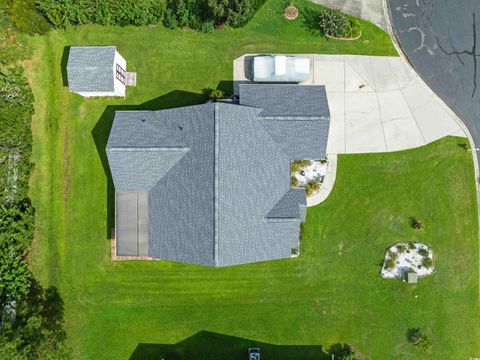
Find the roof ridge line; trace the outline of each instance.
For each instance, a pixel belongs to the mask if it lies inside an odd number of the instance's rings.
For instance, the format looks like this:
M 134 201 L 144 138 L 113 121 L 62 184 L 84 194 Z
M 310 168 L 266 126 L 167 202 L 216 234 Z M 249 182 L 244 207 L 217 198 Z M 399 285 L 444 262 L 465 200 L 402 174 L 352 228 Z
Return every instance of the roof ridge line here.
M 219 253 L 218 232 L 219 215 L 218 212 L 218 194 L 219 170 L 218 166 L 219 152 L 219 107 L 218 103 L 215 103 L 214 106 L 214 220 L 214 240 L 213 238 L 214 243 L 213 252 L 214 262 L 215 266 L 219 266 L 218 251 Z
M 132 151 L 130 152 L 139 151 L 146 151 L 144 152 L 153 151 L 186 151 L 186 152 L 190 151 L 190 147 L 164 147 L 166 146 L 158 147 L 140 147 L 142 146 L 136 147 L 129 146 L 127 147 L 116 146 L 114 147 L 110 147 L 106 149 L 109 151 Z

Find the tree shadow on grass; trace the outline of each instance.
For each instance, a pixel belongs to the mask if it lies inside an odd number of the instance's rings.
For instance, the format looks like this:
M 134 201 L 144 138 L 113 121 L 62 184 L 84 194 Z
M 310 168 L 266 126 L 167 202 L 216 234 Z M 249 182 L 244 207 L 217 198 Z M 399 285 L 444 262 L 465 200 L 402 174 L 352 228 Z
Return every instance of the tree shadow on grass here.
M 99 120 L 96 124 L 91 133 L 96 145 L 97 151 L 101 160 L 107 180 L 107 222 L 106 235 L 107 239 L 111 239 L 115 213 L 114 206 L 115 191 L 106 153 L 106 146 L 116 111 L 139 110 L 159 110 L 198 104 L 205 102 L 207 98 L 205 94 L 198 94 L 180 90 L 176 90 L 144 103 L 137 105 L 110 105 L 106 107 Z
M 219 360 L 223 359 L 234 360 L 248 360 L 248 348 L 260 348 L 261 359 L 266 359 L 273 360 L 277 359 L 286 360 L 330 360 L 332 355 L 324 351 L 322 345 L 275 345 L 243 338 L 225 335 L 206 331 L 202 331 L 175 344 L 147 344 L 139 343 L 129 360 L 137 360 L 161 359 L 176 360 L 212 359 Z

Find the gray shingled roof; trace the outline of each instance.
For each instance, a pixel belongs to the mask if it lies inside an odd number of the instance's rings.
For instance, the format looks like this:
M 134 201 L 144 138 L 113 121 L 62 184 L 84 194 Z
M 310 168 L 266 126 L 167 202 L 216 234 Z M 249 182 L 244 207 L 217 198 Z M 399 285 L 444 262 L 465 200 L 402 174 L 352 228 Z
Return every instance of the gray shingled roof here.
M 241 105 L 256 107 L 262 109 L 261 116 L 265 118 L 283 118 L 322 119 L 327 121 L 330 119 L 330 115 L 326 93 L 325 86 L 301 86 L 294 84 L 239 84 L 239 100 Z
M 239 101 L 241 105 L 256 107 L 262 109 L 261 116 L 261 123 L 282 149 L 294 159 L 321 159 L 325 158 L 330 122 L 330 115 L 325 86 L 301 86 L 289 84 L 282 85 L 262 84 L 239 84 Z
M 297 146 L 294 157 L 276 137 L 275 132 L 265 121 L 283 121 L 295 124 L 295 120 L 265 120 L 261 115 L 263 109 L 226 103 L 211 103 L 201 105 L 158 111 L 125 111 L 116 113 L 107 147 L 107 153 L 116 191 L 149 191 L 149 242 L 148 255 L 152 257 L 211 266 L 222 266 L 290 257 L 292 248 L 298 247 L 299 225 L 305 218 L 305 193 L 303 189 L 290 189 L 290 161 L 298 156 L 303 157 L 301 151 L 305 149 L 307 158 L 323 158 L 325 148 Z M 323 120 L 309 120 L 300 124 L 300 131 L 286 126 L 282 131 L 293 130 L 293 137 L 307 137 L 326 145 L 328 130 L 328 118 L 318 117 Z M 310 92 L 308 96 L 321 97 L 321 91 Z M 288 89 L 289 96 L 294 96 L 294 91 Z
M 69 90 L 73 92 L 110 92 L 114 91 L 114 59 L 116 50 L 116 46 L 71 46 L 69 51 L 67 66 L 67 73 Z
M 271 220 L 279 219 L 300 218 L 304 218 L 301 220 L 305 220 L 304 215 L 301 210 L 302 207 L 306 208 L 306 196 L 305 189 L 300 187 L 295 188 L 291 188 L 280 200 L 269 212 L 266 217 Z

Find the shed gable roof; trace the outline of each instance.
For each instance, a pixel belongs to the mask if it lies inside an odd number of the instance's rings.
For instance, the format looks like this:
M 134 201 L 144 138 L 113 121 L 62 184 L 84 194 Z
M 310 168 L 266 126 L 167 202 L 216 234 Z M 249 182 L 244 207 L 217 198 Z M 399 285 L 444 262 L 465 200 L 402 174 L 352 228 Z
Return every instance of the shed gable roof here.
M 69 52 L 67 66 L 68 85 L 71 92 L 114 92 L 114 81 L 115 77 L 114 70 L 114 62 L 116 50 L 116 46 L 71 46 Z

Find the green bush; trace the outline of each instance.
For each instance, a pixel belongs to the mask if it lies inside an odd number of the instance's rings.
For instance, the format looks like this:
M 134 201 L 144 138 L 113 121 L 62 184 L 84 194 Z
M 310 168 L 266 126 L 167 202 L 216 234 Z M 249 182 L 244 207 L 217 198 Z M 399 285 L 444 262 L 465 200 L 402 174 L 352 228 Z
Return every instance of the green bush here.
M 429 255 L 429 254 L 428 250 L 424 248 L 420 248 L 419 250 L 418 248 L 418 254 L 424 257 Z
M 326 35 L 341 38 L 354 38 L 360 35 L 361 30 L 357 19 L 348 16 L 335 9 L 324 8 L 319 11 L 318 18 L 318 23 L 321 31 Z
M 297 177 L 292 175 L 291 178 L 290 186 L 293 187 L 297 187 L 299 186 L 298 179 L 296 178 Z
M 225 24 L 235 28 L 245 25 L 250 19 L 256 11 L 254 0 L 208 0 L 207 5 L 210 16 L 217 24 Z
M 163 23 L 165 26 L 171 29 L 183 28 L 187 27 L 204 32 L 211 32 L 215 27 L 220 27 L 227 25 L 235 28 L 243 26 L 252 18 L 255 13 L 263 4 L 266 0 L 167 0 L 166 5 L 166 11 Z
M 224 98 L 224 96 L 225 96 L 223 91 L 219 89 L 210 89 L 209 95 L 209 99 L 216 101 L 216 100 Z
M 389 250 L 388 249 L 387 254 L 391 259 L 395 261 L 396 260 L 397 260 L 399 256 L 398 252 L 393 251 Z
M 10 314 L 7 321 L 2 321 L 0 336 L 0 359 L 44 359 L 65 358 L 61 343 L 64 337 L 63 325 L 63 304 L 54 288 L 43 290 L 33 278 L 28 268 L 27 259 L 34 233 L 34 210 L 28 197 L 28 181 L 32 165 L 30 161 L 32 139 L 31 135 L 30 122 L 33 111 L 33 95 L 20 67 L 11 66 L 4 66 L 0 72 L 0 156 L 0 232 L 0 314 Z
M 309 160 L 295 160 L 291 162 L 291 173 L 295 173 L 311 165 L 311 161 Z
M 433 265 L 433 261 L 432 259 L 428 257 L 424 257 L 422 261 L 422 264 L 425 268 L 430 269 Z
M 359 359 L 359 356 L 357 356 L 351 346 L 347 344 L 343 344 L 339 343 L 333 345 L 328 348 L 328 355 L 332 356 L 332 359 L 339 360 L 355 360 Z
M 395 265 L 395 260 L 391 259 L 393 258 L 389 258 L 387 259 L 386 260 L 384 265 L 387 270 L 392 269 L 394 268 L 396 264 Z
M 35 34 L 42 34 L 46 33 L 50 29 L 50 25 L 42 14 L 37 11 L 34 0 L 13 0 L 11 10 L 11 19 L 16 28 L 22 32 L 30 35 Z
M 415 250 L 416 248 L 416 247 L 415 243 L 411 242 L 408 242 L 408 248 L 411 250 Z
M 403 244 L 400 244 L 396 246 L 399 254 L 402 254 L 406 252 L 407 250 L 407 246 Z
M 407 333 L 407 337 L 410 343 L 423 349 L 428 349 L 431 347 L 431 343 L 429 339 L 417 328 L 411 328 L 413 329 L 409 329 Z
M 306 186 L 306 195 L 309 196 L 313 195 L 316 192 L 320 189 L 320 182 L 317 180 L 311 180 Z
M 423 221 L 417 218 L 413 217 L 410 218 L 410 223 L 411 227 L 417 230 L 421 230 L 424 229 L 424 225 Z
M 114 0 L 36 0 L 37 7 L 43 14 L 47 18 L 50 23 L 57 27 L 65 27 L 71 25 L 94 23 L 102 25 L 134 25 L 138 26 L 145 25 L 156 24 L 161 22 L 165 13 L 165 6 L 163 1 L 157 0 L 124 0 L 120 1 Z

